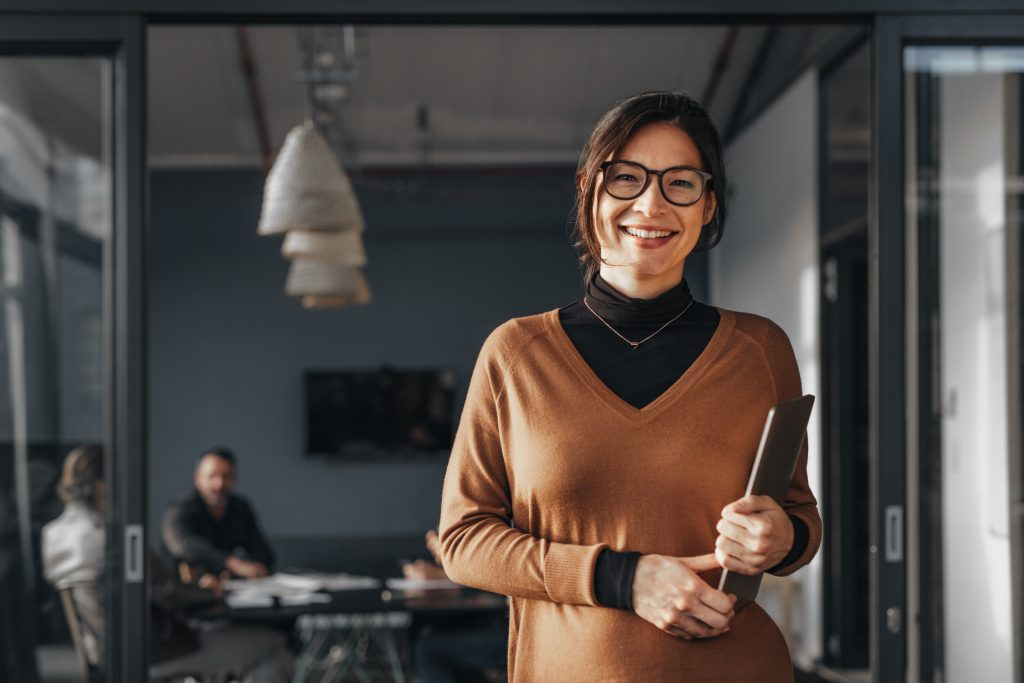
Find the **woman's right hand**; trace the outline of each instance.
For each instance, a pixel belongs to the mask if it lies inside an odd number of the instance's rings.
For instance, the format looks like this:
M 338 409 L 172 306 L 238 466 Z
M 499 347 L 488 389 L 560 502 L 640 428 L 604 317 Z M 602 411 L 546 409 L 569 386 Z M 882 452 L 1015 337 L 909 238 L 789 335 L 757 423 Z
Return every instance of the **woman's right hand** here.
M 723 593 L 713 588 L 697 576 L 697 572 L 721 568 L 713 553 L 694 557 L 673 557 L 658 555 L 642 555 L 637 564 L 632 584 L 632 601 L 634 612 L 666 633 L 685 639 L 716 637 L 728 631 L 728 624 L 734 615 L 735 595 Z

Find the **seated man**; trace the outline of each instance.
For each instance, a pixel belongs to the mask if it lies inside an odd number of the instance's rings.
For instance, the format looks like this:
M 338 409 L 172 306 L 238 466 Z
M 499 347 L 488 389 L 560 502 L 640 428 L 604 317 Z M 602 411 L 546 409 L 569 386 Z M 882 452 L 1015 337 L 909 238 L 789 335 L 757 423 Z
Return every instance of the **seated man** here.
M 290 658 L 287 652 L 285 635 L 273 629 L 259 626 L 219 624 L 197 629 L 182 619 L 181 609 L 217 601 L 222 593 L 219 577 L 206 573 L 193 585 L 182 584 L 175 573 L 165 568 L 156 553 L 147 551 L 147 570 L 150 586 L 151 628 L 151 675 L 160 678 L 188 674 L 219 676 L 244 673 L 248 681 L 280 683 L 290 680 Z M 105 531 L 103 521 L 103 455 L 99 446 L 86 446 L 74 449 L 66 459 L 58 490 L 66 505 L 63 514 L 43 528 L 42 554 L 45 577 L 59 590 L 69 589 L 77 614 L 86 656 L 95 680 L 99 680 L 105 619 L 103 577 L 105 570 Z
M 244 578 L 256 578 L 268 575 L 273 565 L 273 553 L 260 530 L 255 516 L 246 500 L 232 493 L 236 478 L 236 461 L 232 452 L 224 448 L 216 448 L 203 453 L 197 464 L 194 477 L 195 491 L 170 504 L 162 523 L 162 537 L 169 556 L 188 565 L 191 575 L 195 577 L 208 573 L 220 575 L 225 572 Z

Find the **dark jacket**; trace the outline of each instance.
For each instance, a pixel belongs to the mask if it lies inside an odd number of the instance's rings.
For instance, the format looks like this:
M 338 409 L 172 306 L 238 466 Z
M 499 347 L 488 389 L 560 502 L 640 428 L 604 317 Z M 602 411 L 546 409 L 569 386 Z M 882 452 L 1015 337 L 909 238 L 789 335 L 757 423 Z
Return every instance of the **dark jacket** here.
M 261 531 L 254 513 L 244 498 L 231 494 L 225 512 L 221 519 L 214 519 L 197 491 L 172 502 L 165 514 L 162 525 L 162 536 L 167 553 L 173 560 L 186 562 L 200 573 L 219 573 L 224 570 L 225 560 L 232 555 L 259 562 L 271 569 L 274 561 L 274 554 Z

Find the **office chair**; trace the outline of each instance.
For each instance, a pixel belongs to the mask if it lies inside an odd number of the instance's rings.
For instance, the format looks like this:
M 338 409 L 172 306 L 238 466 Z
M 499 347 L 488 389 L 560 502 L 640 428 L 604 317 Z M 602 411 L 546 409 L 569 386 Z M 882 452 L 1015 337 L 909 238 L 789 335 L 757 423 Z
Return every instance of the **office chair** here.
M 88 661 L 81 630 L 81 623 L 70 587 L 59 591 L 62 605 L 83 680 L 89 683 L 100 683 L 99 669 Z

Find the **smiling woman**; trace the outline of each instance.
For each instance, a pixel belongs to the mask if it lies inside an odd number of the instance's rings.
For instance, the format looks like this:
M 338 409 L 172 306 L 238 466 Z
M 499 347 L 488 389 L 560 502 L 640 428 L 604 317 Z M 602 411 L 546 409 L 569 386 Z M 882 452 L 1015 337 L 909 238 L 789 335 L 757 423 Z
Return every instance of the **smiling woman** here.
M 632 269 L 638 276 L 638 288 L 623 293 L 644 299 L 662 292 L 682 279 L 682 263 L 692 251 L 713 248 L 722 237 L 727 211 L 727 178 L 718 133 L 704 109 L 684 94 L 656 92 L 638 95 L 620 102 L 601 118 L 584 148 L 577 172 L 577 242 L 589 279 L 601 264 L 610 267 L 601 274 L 616 286 L 629 287 L 628 278 L 619 277 L 611 267 Z
M 811 561 L 820 543 L 821 521 L 807 479 L 805 442 L 783 506 L 766 497 L 743 495 L 768 409 L 803 393 L 790 339 L 775 323 L 761 316 L 716 308 L 695 301 L 682 274 L 691 252 L 716 246 L 724 231 L 726 175 L 718 135 L 701 105 L 680 93 L 654 92 L 631 97 L 609 110 L 593 131 L 579 163 L 577 229 L 587 276 L 584 298 L 566 307 L 507 321 L 489 336 L 477 359 L 445 479 L 439 532 L 445 569 L 453 581 L 511 595 L 509 670 L 512 681 L 793 681 L 793 668 L 784 638 L 770 617 L 755 602 L 735 611 L 735 597 L 715 589 L 723 568 L 744 574 L 788 574 Z

